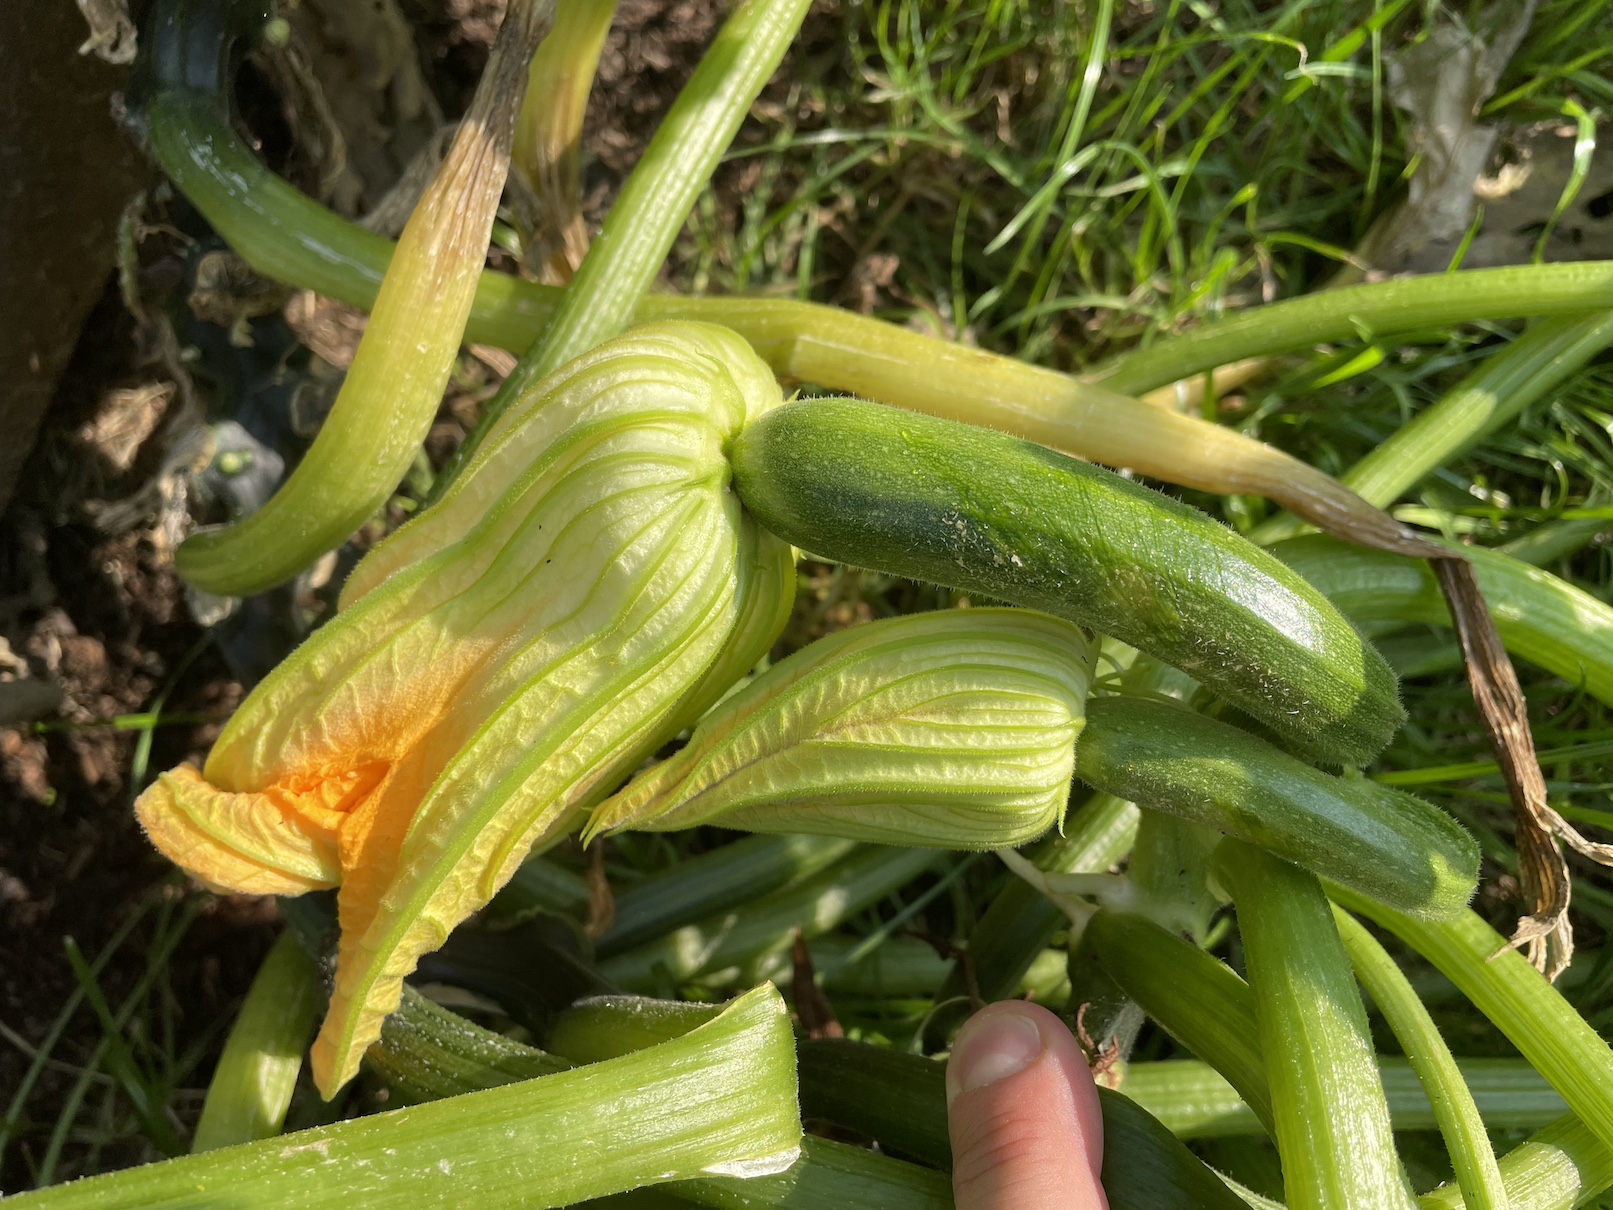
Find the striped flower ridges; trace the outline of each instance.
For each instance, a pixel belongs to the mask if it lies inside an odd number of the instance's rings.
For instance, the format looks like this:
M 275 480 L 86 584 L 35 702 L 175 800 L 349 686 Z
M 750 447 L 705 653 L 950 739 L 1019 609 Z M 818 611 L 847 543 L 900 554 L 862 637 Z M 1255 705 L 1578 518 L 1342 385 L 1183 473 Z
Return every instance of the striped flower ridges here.
M 710 823 L 762 832 L 821 832 L 875 842 L 955 848 L 987 848 L 1022 843 L 1062 820 L 1091 676 L 1092 642 L 1079 627 L 1033 610 L 990 608 L 907 615 L 831 634 L 773 666 L 702 719 L 689 744 L 669 760 L 651 768 L 594 812 L 588 836 L 628 828 L 663 832 Z
M 516 405 L 443 501 L 377 548 L 349 578 L 338 614 L 263 682 L 232 718 L 201 771 L 184 767 L 161 777 L 136 806 L 157 847 L 203 881 L 230 890 L 289 893 L 339 885 L 341 938 L 332 1004 L 314 1051 L 314 1074 L 327 1096 L 352 1076 L 418 958 L 491 897 L 533 848 L 555 839 L 769 647 L 790 608 L 789 548 L 748 521 L 728 486 L 727 444 L 745 423 L 780 402 L 773 377 L 737 337 L 707 325 L 671 323 L 643 328 L 597 348 L 539 385 Z

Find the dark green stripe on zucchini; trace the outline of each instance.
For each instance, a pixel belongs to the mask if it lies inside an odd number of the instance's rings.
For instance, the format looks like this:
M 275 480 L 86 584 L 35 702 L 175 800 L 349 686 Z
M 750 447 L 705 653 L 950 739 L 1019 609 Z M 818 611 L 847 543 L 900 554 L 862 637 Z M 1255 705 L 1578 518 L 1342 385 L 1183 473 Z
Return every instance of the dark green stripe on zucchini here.
M 1475 840 L 1452 818 L 1433 804 L 1366 779 L 1335 777 L 1298 760 L 1245 731 L 1204 716 L 1172 701 L 1108 696 L 1088 701 L 1086 726 L 1077 745 L 1076 776 L 1107 793 L 1216 828 L 1388 905 L 1424 918 L 1447 918 L 1462 912 L 1475 889 L 1479 855 Z
M 750 425 L 730 447 L 735 486 L 743 503 L 774 533 L 819 556 L 1038 608 L 1109 634 L 1185 671 L 1269 726 L 1309 757 L 1336 764 L 1366 764 L 1383 748 L 1403 719 L 1394 672 L 1325 598 L 1289 568 L 1206 515 L 1103 469 L 1000 433 L 855 400 L 808 400 L 785 405 Z

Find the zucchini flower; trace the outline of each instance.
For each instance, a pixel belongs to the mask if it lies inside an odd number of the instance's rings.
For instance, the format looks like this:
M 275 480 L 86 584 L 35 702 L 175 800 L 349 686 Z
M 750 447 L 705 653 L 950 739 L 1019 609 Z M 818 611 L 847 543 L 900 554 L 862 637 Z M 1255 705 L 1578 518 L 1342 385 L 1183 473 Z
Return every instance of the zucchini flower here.
M 341 932 L 331 1006 L 313 1050 L 314 1078 L 327 1098 L 352 1076 L 419 959 L 498 890 L 532 849 L 560 837 L 660 745 L 710 706 L 771 644 L 790 612 L 794 578 L 791 548 L 756 527 L 730 490 L 726 446 L 744 424 L 781 401 L 773 376 L 736 335 L 704 324 L 669 323 L 640 328 L 570 363 L 515 403 L 443 500 L 376 548 L 345 584 L 338 614 L 259 685 L 229 722 L 202 770 L 182 765 L 142 794 L 136 810 L 154 844 L 190 873 L 217 888 L 284 895 L 337 886 Z
M 670 831 L 708 823 L 760 832 L 818 832 L 881 843 L 953 848 L 995 848 L 1020 844 L 1063 820 L 1092 669 L 1092 641 L 1080 628 L 1055 617 L 1025 609 L 989 608 L 902 616 L 831 634 L 773 666 L 702 718 L 686 748 L 645 772 L 594 812 L 585 836 L 626 829 Z

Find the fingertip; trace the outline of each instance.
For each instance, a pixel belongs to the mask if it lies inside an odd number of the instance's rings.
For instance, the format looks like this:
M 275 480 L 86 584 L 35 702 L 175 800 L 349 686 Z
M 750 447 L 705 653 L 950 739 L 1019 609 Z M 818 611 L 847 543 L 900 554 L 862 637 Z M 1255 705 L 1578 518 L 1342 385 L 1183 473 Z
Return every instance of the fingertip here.
M 1053 1013 L 1020 1000 L 989 1005 L 967 1022 L 958 1034 L 947 1068 L 947 1091 L 954 1162 L 953 1179 L 957 1210 L 1108 1210 L 1099 1180 L 1103 1147 L 1101 1111 L 1092 1077 L 1077 1042 Z

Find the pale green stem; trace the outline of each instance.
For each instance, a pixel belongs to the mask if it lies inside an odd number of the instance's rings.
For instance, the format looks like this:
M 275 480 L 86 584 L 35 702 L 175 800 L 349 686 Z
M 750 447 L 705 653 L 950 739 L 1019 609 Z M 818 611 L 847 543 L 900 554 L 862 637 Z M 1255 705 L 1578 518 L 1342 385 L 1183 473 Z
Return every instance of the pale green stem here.
M 1254 1001 L 1260 1047 L 1265 1057 L 1286 1199 L 1292 1210 L 1399 1210 L 1415 1205 L 1394 1146 L 1387 1104 L 1375 1061 L 1367 1018 L 1325 896 L 1315 876 L 1238 840 L 1228 840 L 1215 852 L 1214 876 L 1234 900 Z
M 1548 1081 L 1609 1150 L 1613 1150 L 1613 1050 L 1542 975 L 1471 910 L 1447 922 L 1420 921 L 1332 885 L 1328 892 L 1344 907 L 1389 929 L 1441 971 L 1518 1049 Z
M 1125 1066 L 1119 1087 L 1183 1139 L 1254 1136 L 1265 1132 L 1258 1119 L 1229 1082 L 1206 1062 L 1185 1059 L 1133 1063 Z M 1561 1098 L 1529 1064 L 1517 1059 L 1456 1059 L 1456 1065 L 1478 1108 L 1486 1127 L 1497 1130 L 1531 1130 L 1555 1123 L 1567 1109 Z M 1378 1056 L 1378 1066 L 1395 1130 L 1423 1131 L 1437 1128 L 1436 1116 L 1423 1087 L 1408 1061 L 1398 1056 Z
M 764 986 L 733 1001 L 720 1017 L 677 1039 L 601 1064 L 253 1143 L 112 1173 L 16 1197 L 9 1204 L 64 1210 L 214 1206 L 348 1210 L 355 1206 L 412 1210 L 424 1205 L 557 1207 L 649 1184 L 695 1177 L 748 1163 L 775 1171 L 794 1154 L 802 1139 L 795 1099 L 795 1054 L 785 1006 L 775 990 Z
M 209 1087 L 192 1143 L 192 1152 L 202 1152 L 280 1134 L 314 1025 L 326 1001 L 316 965 L 289 930 L 282 933 L 260 967 L 228 1037 Z
M 1324 291 L 1236 313 L 1118 357 L 1092 371 L 1087 377 L 1116 392 L 1139 394 L 1247 357 L 1285 352 L 1333 341 L 1386 337 L 1410 331 L 1489 319 L 1568 315 L 1613 307 L 1613 262 L 1591 261 L 1561 264 L 1523 266 L 1399 278 L 1383 282 Z
M 1546 571 L 1482 547 L 1459 546 L 1471 563 L 1506 649 L 1584 689 L 1601 702 L 1613 704 L 1613 607 Z M 1436 579 L 1424 561 L 1352 547 L 1328 536 L 1312 535 L 1286 541 L 1271 549 L 1357 623 L 1384 620 L 1451 625 L 1449 613 Z
M 1513 1210 L 1566 1210 L 1586 1204 L 1613 1184 L 1613 1152 L 1603 1146 L 1578 1118 L 1571 1114 L 1546 1127 L 1502 1157 L 1498 1164 Z M 1463 1210 L 1465 1203 L 1459 1186 L 1445 1185 L 1419 1198 L 1420 1210 Z
M 1439 1030 L 1398 966 L 1371 934 L 1352 917 L 1335 906 L 1334 915 L 1339 935 L 1360 983 L 1383 1014 L 1410 1061 L 1427 1094 L 1468 1206 L 1474 1210 L 1506 1210 L 1509 1201 L 1480 1112 Z
M 1557 388 L 1613 341 L 1613 311 L 1544 320 L 1488 358 L 1448 393 L 1374 449 L 1341 476 L 1340 481 L 1370 503 L 1385 508 L 1450 459 L 1516 417 L 1525 407 Z M 1287 515 L 1265 523 L 1249 536 L 1255 541 L 1266 545 L 1298 533 L 1303 528 L 1297 519 Z

